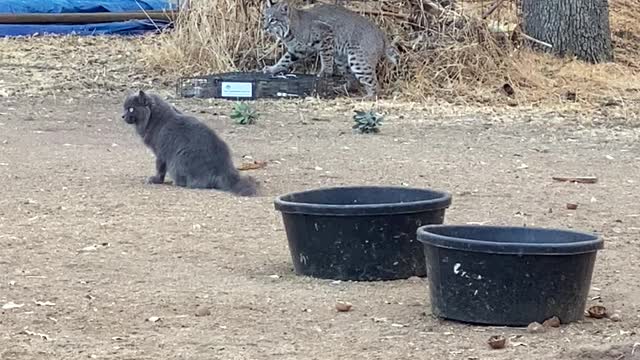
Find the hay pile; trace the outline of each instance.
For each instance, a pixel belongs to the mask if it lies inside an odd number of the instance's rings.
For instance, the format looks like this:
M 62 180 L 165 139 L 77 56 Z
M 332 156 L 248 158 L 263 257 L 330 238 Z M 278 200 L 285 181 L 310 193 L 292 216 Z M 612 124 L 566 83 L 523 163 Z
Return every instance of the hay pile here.
M 492 1 L 459 0 L 443 12 L 431 11 L 428 7 L 416 8 L 416 1 L 402 0 L 380 1 L 343 1 L 348 7 L 374 19 L 386 32 L 400 50 L 402 57 L 399 66 L 394 68 L 386 64 L 380 69 L 384 94 L 408 100 L 423 100 L 434 96 L 456 102 L 505 103 L 532 103 L 563 100 L 567 94 L 577 94 L 577 101 L 594 102 L 613 99 L 622 100 L 635 96 L 640 87 L 639 68 L 640 60 L 640 0 L 610 0 L 611 24 L 615 50 L 616 63 L 592 65 L 569 59 L 560 59 L 544 54 L 534 53 L 521 46 L 521 42 L 513 40 L 512 30 L 517 22 L 517 9 L 513 0 L 505 1 L 500 9 L 483 21 L 479 20 Z M 178 19 L 176 29 L 160 36 L 159 41 L 144 42 L 142 61 L 148 70 L 176 79 L 180 76 L 239 70 L 256 70 L 274 62 L 282 52 L 282 48 L 262 34 L 260 20 L 261 0 L 191 0 L 191 11 Z M 508 97 L 502 89 L 506 83 L 514 89 L 514 94 Z M 447 5 L 448 0 L 439 0 L 440 4 Z M 314 65 L 307 71 L 316 71 Z

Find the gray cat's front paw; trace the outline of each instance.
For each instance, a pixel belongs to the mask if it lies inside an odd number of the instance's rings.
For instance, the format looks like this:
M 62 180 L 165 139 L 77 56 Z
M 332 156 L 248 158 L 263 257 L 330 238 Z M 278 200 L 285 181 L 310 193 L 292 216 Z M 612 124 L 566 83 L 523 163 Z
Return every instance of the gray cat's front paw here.
M 160 184 L 164 183 L 164 179 L 160 178 L 160 177 L 156 175 L 154 176 L 148 177 L 145 182 L 148 184 Z

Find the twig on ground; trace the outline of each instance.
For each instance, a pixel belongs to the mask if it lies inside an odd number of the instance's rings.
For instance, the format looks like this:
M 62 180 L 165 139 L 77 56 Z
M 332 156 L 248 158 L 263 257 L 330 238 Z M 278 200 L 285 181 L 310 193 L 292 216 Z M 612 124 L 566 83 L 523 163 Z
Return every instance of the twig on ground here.
M 488 17 L 500 7 L 504 1 L 505 0 L 496 0 L 488 10 L 482 15 L 482 19 L 486 19 Z
M 534 38 L 528 35 L 523 32 L 520 32 L 521 36 L 526 39 L 541 45 L 549 48 L 553 48 L 553 45 L 548 43 Z

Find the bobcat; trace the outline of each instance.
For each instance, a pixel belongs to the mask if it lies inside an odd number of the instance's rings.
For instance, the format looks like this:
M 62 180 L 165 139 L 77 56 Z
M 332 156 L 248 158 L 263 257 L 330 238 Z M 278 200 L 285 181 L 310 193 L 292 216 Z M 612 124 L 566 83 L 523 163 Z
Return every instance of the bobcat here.
M 135 126 L 137 133 L 156 156 L 156 174 L 146 179 L 149 184 L 162 184 L 167 173 L 171 176 L 177 186 L 192 188 L 212 188 L 230 192 L 242 196 L 256 195 L 258 184 L 251 176 L 241 176 L 233 164 L 228 146 L 214 131 L 194 117 L 181 112 L 155 94 L 148 94 L 141 90 L 127 97 L 124 103 L 124 113 L 122 117 L 125 122 Z
M 287 51 L 275 65 L 264 67 L 263 72 L 272 74 L 288 71 L 291 65 L 297 61 L 319 53 L 321 66 L 318 76 L 331 76 L 336 69 L 338 75 L 347 75 L 349 70 L 364 87 L 368 98 L 374 98 L 378 90 L 378 81 L 376 71 L 378 63 L 385 57 L 393 64 L 397 64 L 398 53 L 389 43 L 384 33 L 373 23 L 366 18 L 339 5 L 327 4 L 319 4 L 307 9 L 298 9 L 292 6 L 285 0 L 275 3 L 271 0 L 266 0 L 263 16 L 263 30 L 285 43 Z

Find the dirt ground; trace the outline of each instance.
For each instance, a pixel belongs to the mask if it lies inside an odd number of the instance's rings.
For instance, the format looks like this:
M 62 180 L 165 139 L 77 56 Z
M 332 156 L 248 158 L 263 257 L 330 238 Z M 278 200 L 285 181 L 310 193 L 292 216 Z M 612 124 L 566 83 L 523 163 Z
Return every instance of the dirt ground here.
M 260 117 L 256 125 L 235 126 L 227 116 L 231 102 L 175 99 L 172 89 L 158 79 L 135 74 L 136 64 L 125 65 L 133 44 L 114 44 L 112 53 L 93 46 L 102 40 L 67 40 L 57 43 L 28 40 L 1 40 L 0 64 L 0 248 L 0 359 L 427 359 L 640 359 L 640 317 L 639 232 L 640 132 L 637 107 L 630 103 L 609 107 L 578 106 L 500 108 L 382 102 L 380 108 L 388 114 L 380 135 L 360 135 L 350 132 L 352 108 L 362 106 L 356 100 L 256 102 Z M 601 304 L 621 315 L 621 321 L 588 319 L 534 335 L 521 328 L 481 327 L 440 320 L 432 316 L 426 279 L 365 283 L 336 282 L 295 276 L 280 215 L 274 210 L 273 199 L 277 194 L 316 187 L 351 184 L 382 184 L 430 187 L 451 192 L 454 200 L 446 214 L 445 223 L 505 224 L 569 228 L 597 232 L 605 241 L 605 250 L 599 251 L 588 304 Z M 262 183 L 263 193 L 257 198 L 239 198 L 213 191 L 198 191 L 143 183 L 154 170 L 153 156 L 120 117 L 122 99 L 128 89 L 142 85 L 167 97 L 180 109 L 195 114 L 220 133 L 233 150 L 237 165 L 244 155 L 269 162 L 266 168 L 250 172 Z M 552 175 L 598 176 L 597 184 L 571 184 L 552 181 Z M 510 340 L 505 350 L 491 350 L 486 343 L 491 335 L 503 335 Z M 354 310 L 342 314 L 335 311 L 336 300 L 351 301 Z M 567 210 L 566 203 L 578 203 L 578 210 Z

